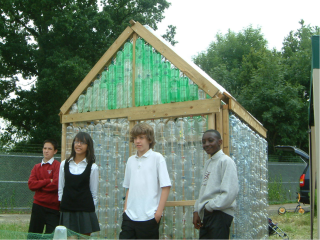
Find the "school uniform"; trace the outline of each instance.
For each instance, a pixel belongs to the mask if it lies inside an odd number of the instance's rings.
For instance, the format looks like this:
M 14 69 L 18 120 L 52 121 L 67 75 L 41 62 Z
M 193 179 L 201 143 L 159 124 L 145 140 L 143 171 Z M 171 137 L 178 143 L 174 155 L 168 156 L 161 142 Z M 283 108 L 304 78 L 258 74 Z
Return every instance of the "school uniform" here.
M 57 161 L 52 158 L 45 163 L 43 159 L 42 162 L 35 165 L 31 172 L 28 182 L 28 186 L 30 190 L 35 191 L 30 222 L 29 227 L 29 232 L 36 233 L 42 233 L 45 225 L 46 225 L 46 229 L 45 233 L 52 233 L 57 225 L 59 225 L 59 212 L 58 189 L 58 183 L 60 162 Z
M 68 161 L 63 161 L 60 166 L 59 185 L 59 190 L 58 192 L 60 204 L 60 224 L 75 232 L 84 234 L 100 231 L 98 220 L 95 211 L 95 207 L 97 203 L 97 198 L 99 175 L 98 167 L 95 163 L 87 164 L 86 158 L 77 164 L 71 159 Z
M 123 215 L 123 220 L 121 228 L 122 230 L 119 237 L 121 239 L 137 238 L 140 239 L 159 239 L 159 223 L 156 222 L 154 215 L 157 210 L 160 200 L 162 189 L 160 188 L 171 186 L 171 183 L 167 169 L 166 162 L 163 156 L 159 153 L 155 152 L 150 148 L 143 156 L 139 157 L 137 154 L 130 157 L 127 162 L 126 167 L 123 187 L 128 188 L 129 192 L 127 202 L 127 207 Z

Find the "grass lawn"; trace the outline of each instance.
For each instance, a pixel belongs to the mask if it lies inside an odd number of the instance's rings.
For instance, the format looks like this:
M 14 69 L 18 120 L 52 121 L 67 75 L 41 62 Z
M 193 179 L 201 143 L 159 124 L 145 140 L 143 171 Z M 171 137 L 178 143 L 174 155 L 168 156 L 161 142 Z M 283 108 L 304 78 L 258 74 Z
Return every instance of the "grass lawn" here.
M 290 212 L 288 212 L 283 215 L 276 215 L 269 217 L 271 218 L 273 223 L 277 224 L 277 225 L 282 231 L 288 235 L 290 239 L 310 239 L 311 235 L 310 234 L 311 231 L 310 226 L 310 212 L 301 215 L 301 214 Z M 317 219 L 315 216 L 314 221 L 313 236 L 315 240 L 317 237 Z M 273 235 L 268 238 L 272 239 L 279 239 L 281 238 L 277 235 Z M 283 235 L 280 230 L 279 232 Z
M 274 223 L 288 235 L 290 239 L 310 239 L 310 212 L 301 215 L 297 213 L 289 212 L 283 215 L 276 214 L 270 217 Z M 0 239 L 26 239 L 28 228 L 29 223 L 21 222 L 11 223 L 13 222 L 2 222 L 0 225 Z M 314 239 L 318 238 L 317 237 L 317 228 L 316 230 L 317 222 L 317 217 L 314 220 Z M 269 237 L 271 239 L 280 239 L 282 238 L 275 234 Z

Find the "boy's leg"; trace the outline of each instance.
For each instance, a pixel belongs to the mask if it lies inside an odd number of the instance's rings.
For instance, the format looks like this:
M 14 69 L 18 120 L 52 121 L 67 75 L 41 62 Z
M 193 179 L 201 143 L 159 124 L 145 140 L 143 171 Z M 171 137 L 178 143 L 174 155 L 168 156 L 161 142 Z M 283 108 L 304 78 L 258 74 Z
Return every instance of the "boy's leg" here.
M 59 224 L 60 216 L 60 212 L 57 210 L 46 208 L 45 209 L 46 213 L 45 217 L 46 229 L 45 233 L 52 233 Z
M 136 222 L 136 235 L 138 239 L 159 239 L 159 228 L 161 219 L 158 224 L 154 218 L 153 219 L 146 221 L 140 222 Z
M 37 204 L 33 203 L 31 217 L 29 227 L 29 231 L 27 232 L 38 233 L 43 233 L 44 226 L 45 222 L 45 212 L 44 207 L 41 206 Z
M 221 211 L 217 211 L 209 212 L 205 210 L 203 222 L 203 227 L 200 228 L 199 238 L 202 239 L 229 239 L 230 229 L 231 224 L 233 219 L 233 217 Z
M 121 231 L 119 235 L 119 239 L 136 239 L 135 226 L 135 222 L 130 219 L 126 214 L 125 211 L 122 216 L 123 216 L 123 219 L 121 227 Z

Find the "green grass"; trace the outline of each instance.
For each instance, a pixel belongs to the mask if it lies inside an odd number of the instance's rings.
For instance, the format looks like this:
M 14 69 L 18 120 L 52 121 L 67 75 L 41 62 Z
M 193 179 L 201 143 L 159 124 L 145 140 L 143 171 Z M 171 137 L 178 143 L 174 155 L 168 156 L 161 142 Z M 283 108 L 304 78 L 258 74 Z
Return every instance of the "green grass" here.
M 26 239 L 29 225 L 29 223 L 18 221 L 20 222 L 1 222 L 0 227 L 0 239 Z
M 310 213 L 301 214 L 290 212 L 288 212 L 283 215 L 274 215 L 269 217 L 271 218 L 273 223 L 277 224 L 277 225 L 282 231 L 288 235 L 290 239 L 310 239 L 311 228 L 310 227 L 311 220 L 310 217 Z M 317 236 L 317 219 L 315 216 L 314 221 L 313 236 L 316 240 Z M 274 234 L 268 238 L 273 239 L 277 239 L 281 238 L 279 236 Z M 282 235 L 283 236 L 282 232 L 278 230 Z

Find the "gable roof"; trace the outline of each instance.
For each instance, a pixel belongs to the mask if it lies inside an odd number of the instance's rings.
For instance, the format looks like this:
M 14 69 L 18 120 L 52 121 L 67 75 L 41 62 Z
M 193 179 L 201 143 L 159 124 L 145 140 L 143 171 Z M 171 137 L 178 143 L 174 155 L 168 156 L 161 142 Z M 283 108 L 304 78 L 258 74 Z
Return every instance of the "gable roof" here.
M 73 117 L 69 116 L 68 113 L 72 106 L 78 99 L 82 92 L 86 90 L 95 79 L 98 74 L 101 74 L 105 67 L 110 64 L 112 59 L 129 38 L 137 39 L 138 36 L 142 38 L 177 68 L 207 94 L 212 98 L 218 100 L 222 100 L 228 104 L 228 108 L 240 117 L 254 129 L 264 137 L 266 137 L 266 130 L 259 121 L 255 118 L 243 107 L 220 85 L 194 63 L 181 57 L 177 52 L 174 47 L 160 36 L 152 29 L 148 26 L 144 26 L 132 20 L 130 22 L 131 26 L 129 26 L 124 30 L 113 44 L 109 48 L 77 87 L 60 109 L 61 122 L 72 122 Z M 98 112 L 91 112 L 90 116 L 97 119 L 100 117 L 105 117 L 105 113 L 103 116 Z M 120 116 L 126 116 L 126 109 L 118 109 L 117 114 Z M 157 105 L 150 105 L 148 109 L 157 108 Z M 218 103 L 215 101 L 214 107 L 216 108 Z M 196 106 L 199 108 L 202 107 L 200 103 Z M 180 103 L 175 103 L 179 109 Z M 191 106 L 189 110 L 193 108 L 195 106 Z M 133 51 L 133 56 L 135 55 L 135 51 Z
M 77 87 L 60 109 L 60 114 L 66 114 L 71 107 L 73 103 L 75 103 L 80 95 L 96 78 L 97 74 L 101 73 L 106 65 L 110 62 L 112 58 L 132 34 L 136 33 L 168 60 L 191 80 L 207 93 L 210 97 L 219 96 L 222 98 L 224 93 L 229 99 L 231 96 L 226 90 L 195 64 L 182 58 L 171 45 L 160 36 L 157 35 L 153 29 L 148 26 L 144 26 L 139 23 L 132 20 L 130 22 L 132 26 L 126 28 L 118 38 L 105 53 L 90 71 L 83 80 Z

